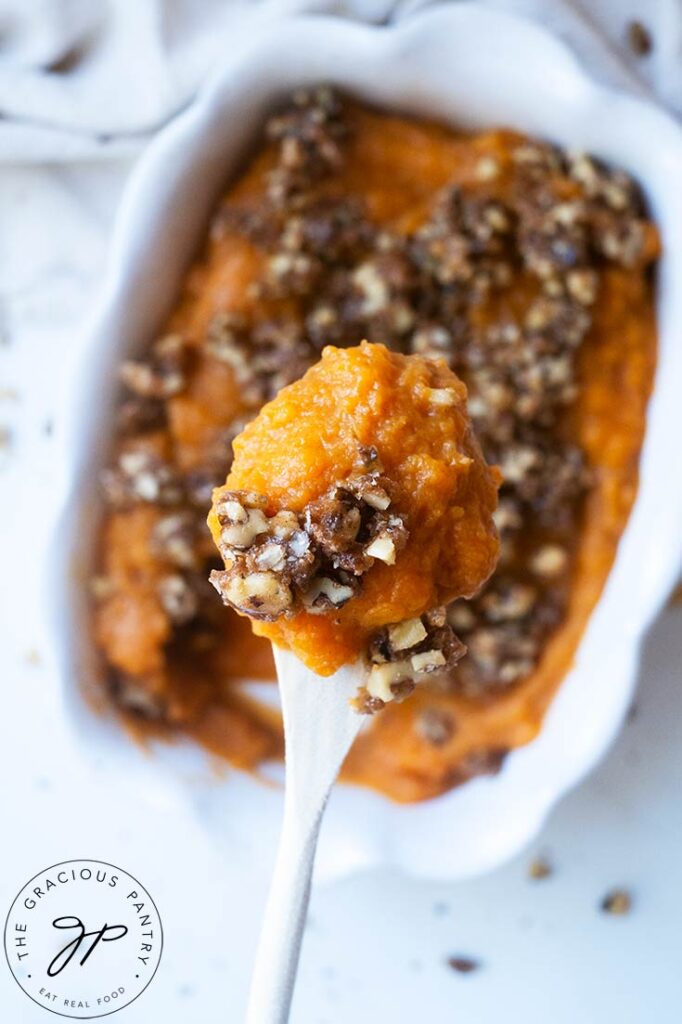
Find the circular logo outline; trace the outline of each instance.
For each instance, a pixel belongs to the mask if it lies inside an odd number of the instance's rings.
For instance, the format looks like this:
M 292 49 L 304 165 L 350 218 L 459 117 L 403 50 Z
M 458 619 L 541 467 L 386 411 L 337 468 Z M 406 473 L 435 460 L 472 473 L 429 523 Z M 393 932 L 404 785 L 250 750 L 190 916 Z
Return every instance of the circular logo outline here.
M 147 989 L 156 975 L 163 955 L 164 941 L 163 923 L 157 906 L 148 889 L 131 873 L 110 862 L 85 857 L 87 858 L 75 858 L 57 862 L 37 872 L 22 885 L 10 905 L 5 921 L 3 932 L 3 946 L 8 969 L 18 987 L 34 1004 L 47 1011 L 66 1019 L 92 1020 L 110 1016 L 132 1005 Z M 130 878 L 148 897 L 157 916 L 160 934 L 159 952 L 155 967 L 142 989 L 128 1002 L 105 1012 L 78 1018 L 63 1013 L 39 1001 L 24 988 L 11 965 L 8 947 L 8 929 L 12 912 L 22 892 L 37 879 L 58 868 L 75 864 L 92 864 L 114 869 Z

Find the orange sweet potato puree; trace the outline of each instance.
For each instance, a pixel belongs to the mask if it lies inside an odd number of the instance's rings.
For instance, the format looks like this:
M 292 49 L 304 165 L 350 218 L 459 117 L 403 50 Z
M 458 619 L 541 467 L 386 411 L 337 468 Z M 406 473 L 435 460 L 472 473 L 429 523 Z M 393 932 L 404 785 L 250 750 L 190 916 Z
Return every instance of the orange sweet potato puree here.
M 366 342 L 354 349 L 325 348 L 321 361 L 267 404 L 234 441 L 234 462 L 225 487 L 215 490 L 215 501 L 224 489 L 254 491 L 269 498 L 269 516 L 283 509 L 299 512 L 356 471 L 359 447 L 376 448 L 391 490 L 391 512 L 402 517 L 410 530 L 408 540 L 393 566 L 377 561 L 363 578 L 361 592 L 332 615 L 314 615 L 303 610 L 291 618 L 252 623 L 255 633 L 295 652 L 311 669 L 325 676 L 366 653 L 370 637 L 385 625 L 395 623 L 476 592 L 494 570 L 499 545 L 492 519 L 500 473 L 486 466 L 465 411 L 466 388 L 445 363 L 414 355 L 405 356 Z M 208 520 L 215 543 L 219 543 L 221 527 L 213 510 Z M 452 397 L 452 405 L 434 405 L 433 392 Z
M 418 688 L 406 704 L 390 706 L 384 714 L 375 716 L 372 730 L 360 735 L 343 769 L 346 780 L 362 784 L 381 776 L 393 799 L 409 802 L 445 792 L 463 778 L 458 767 L 470 754 L 488 749 L 511 749 L 528 743 L 539 734 L 545 712 L 572 663 L 584 629 L 606 581 L 636 493 L 639 452 L 644 432 L 646 408 L 655 366 L 655 322 L 646 280 L 618 271 L 606 271 L 593 328 L 582 347 L 580 358 L 582 389 L 566 430 L 583 445 L 590 465 L 596 469 L 595 484 L 586 498 L 581 531 L 576 540 L 576 555 L 568 606 L 563 622 L 548 641 L 536 669 L 514 689 L 485 703 L 454 694 L 423 694 Z M 425 705 L 441 704 L 453 713 L 459 729 L 442 748 L 428 747 L 409 725 Z M 606 686 L 608 682 L 608 666 L 604 666 Z
M 491 699 L 472 700 L 456 694 L 418 691 L 407 701 L 381 711 L 355 745 L 342 772 L 347 781 L 376 788 L 396 801 L 418 801 L 444 792 L 463 778 L 462 761 L 483 750 L 505 750 L 529 742 L 537 735 L 547 708 L 573 660 L 579 640 L 607 578 L 636 493 L 639 455 L 656 357 L 655 324 L 651 286 L 644 273 L 611 267 L 605 269 L 592 327 L 579 352 L 581 392 L 564 426 L 567 434 L 583 446 L 594 474 L 575 544 L 570 596 L 564 619 L 549 639 L 536 670 L 510 690 Z M 281 752 L 280 730 L 270 715 L 240 698 L 234 685 L 235 676 L 264 677 L 272 672 L 267 642 L 252 638 L 243 620 L 221 608 L 224 642 L 216 650 L 191 656 L 167 647 L 168 625 L 153 593 L 158 571 L 147 542 L 155 510 L 136 508 L 109 514 L 102 536 L 102 570 L 117 580 L 117 593 L 99 603 L 96 615 L 97 638 L 110 664 L 126 671 L 143 671 L 157 678 L 169 702 L 168 727 L 194 737 L 241 766 L 252 766 Z M 363 196 L 372 219 L 397 231 L 412 229 L 422 221 L 435 193 L 448 182 L 467 184 L 474 180 L 474 168 L 482 156 L 492 156 L 503 165 L 520 136 L 504 131 L 462 136 L 439 126 L 354 108 L 345 164 L 328 188 Z M 260 271 L 265 255 L 239 235 L 226 231 L 211 238 L 202 256 L 189 273 L 184 293 L 167 326 L 196 341 L 203 336 L 212 317 L 221 309 L 247 310 L 263 303 L 248 287 Z M 241 411 L 239 391 L 229 366 L 199 361 L 187 391 L 170 401 L 170 428 L 146 439 L 146 443 L 172 446 L 176 461 L 186 470 L 200 464 L 206 444 Z M 274 156 L 267 146 L 230 190 L 225 203 L 232 209 L 256 209 Z M 412 727 L 421 708 L 441 704 L 454 713 L 457 725 L 454 735 L 442 746 L 428 746 Z M 267 300 L 274 314 L 282 311 L 276 300 Z

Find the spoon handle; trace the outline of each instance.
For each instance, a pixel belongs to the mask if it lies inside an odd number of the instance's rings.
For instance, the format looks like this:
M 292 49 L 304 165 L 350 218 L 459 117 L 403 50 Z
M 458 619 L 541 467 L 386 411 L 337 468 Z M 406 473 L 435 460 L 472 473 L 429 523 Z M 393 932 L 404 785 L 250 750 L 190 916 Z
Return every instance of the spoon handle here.
M 247 1024 L 284 1024 L 288 1021 L 308 906 L 315 853 L 323 809 L 321 808 L 316 820 L 310 823 L 305 830 L 290 818 L 284 821 L 252 977 L 248 1009 L 246 1020 Z
M 275 648 L 275 657 L 282 698 L 286 756 L 286 782 L 283 825 L 252 978 L 246 1024 L 284 1024 L 288 1021 L 310 893 L 310 887 L 319 830 L 329 793 L 347 753 L 363 722 L 363 717 L 352 711 L 348 703 L 358 687 L 358 671 L 352 668 L 341 669 L 334 677 L 320 679 L 290 654 Z

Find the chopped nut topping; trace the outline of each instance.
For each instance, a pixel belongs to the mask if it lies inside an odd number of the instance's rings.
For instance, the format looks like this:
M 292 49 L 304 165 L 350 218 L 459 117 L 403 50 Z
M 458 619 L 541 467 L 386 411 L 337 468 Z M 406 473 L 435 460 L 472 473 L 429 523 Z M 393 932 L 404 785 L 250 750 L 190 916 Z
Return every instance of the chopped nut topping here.
M 531 612 L 536 601 L 537 594 L 533 587 L 519 583 L 513 583 L 500 580 L 497 586 L 488 590 L 480 599 L 480 606 L 489 621 L 494 623 L 517 620 L 526 616 Z
M 450 361 L 453 344 L 453 336 L 446 328 L 439 324 L 430 324 L 426 323 L 419 326 L 412 336 L 410 343 L 411 350 L 416 353 L 434 358 L 443 358 Z
M 415 719 L 414 727 L 418 736 L 431 746 L 438 747 L 446 745 L 456 732 L 456 726 L 453 716 L 446 710 L 435 706 L 425 708 L 419 712 Z
M 236 379 L 243 387 L 243 396 L 248 400 L 258 401 L 261 396 L 250 363 L 250 354 L 248 328 L 246 319 L 242 314 L 233 312 L 223 312 L 215 316 L 209 324 L 204 344 L 208 354 L 217 360 L 230 366 L 234 372 Z
M 164 427 L 166 422 L 165 404 L 160 400 L 135 395 L 124 400 L 117 412 L 116 426 L 121 435 L 137 435 Z
M 359 313 L 365 317 L 370 317 L 385 310 L 389 304 L 390 298 L 388 283 L 375 263 L 367 262 L 359 266 L 352 275 L 352 281 L 362 297 Z
M 144 450 L 129 450 L 121 454 L 115 467 L 106 470 L 102 473 L 101 480 L 106 499 L 110 504 L 121 507 L 137 502 L 143 502 L 161 505 L 175 505 L 182 499 L 182 488 L 172 466 L 155 455 Z
M 90 592 L 96 601 L 101 601 L 106 599 L 115 593 L 116 587 L 115 583 L 110 577 L 103 575 L 98 575 L 91 578 L 90 583 Z
M 231 548 L 242 549 L 250 548 L 258 536 L 268 532 L 268 521 L 263 510 L 268 502 L 262 496 L 247 492 L 225 492 L 214 508 L 221 523 L 220 548 L 222 554 L 229 554 Z
M 568 552 L 562 547 L 555 544 L 549 544 L 542 547 L 531 557 L 530 564 L 531 570 L 538 576 L 550 579 L 561 575 L 566 569 L 568 562 Z
M 460 600 L 450 605 L 447 611 L 447 620 L 455 632 L 461 632 L 468 631 L 474 628 L 476 624 L 476 616 L 469 604 Z
M 181 569 L 199 569 L 202 560 L 197 548 L 197 528 L 196 517 L 189 512 L 185 511 L 167 515 L 160 519 L 154 528 L 152 538 L 152 547 L 160 557 Z
M 420 618 L 413 618 L 389 627 L 388 628 L 388 641 L 391 647 L 395 651 L 401 651 L 415 646 L 427 637 L 427 631 Z
M 152 347 L 149 359 L 137 361 L 127 360 L 120 367 L 120 377 L 124 384 L 136 395 L 142 398 L 159 400 L 169 398 L 183 390 L 186 382 L 187 352 L 185 340 L 181 335 L 171 334 L 158 340 Z
M 304 205 L 306 191 L 320 178 L 328 174 L 338 167 L 342 160 L 340 144 L 346 133 L 340 102 L 331 90 L 322 87 L 311 91 L 301 90 L 294 94 L 292 105 L 283 113 L 271 118 L 266 124 L 266 135 L 280 144 L 280 163 L 271 174 L 268 191 L 269 200 L 277 207 L 299 207 Z
M 179 574 L 172 574 L 164 577 L 158 584 L 158 593 L 162 606 L 173 623 L 181 625 L 191 620 L 197 613 L 199 609 L 199 600 L 197 595 L 186 578 Z
M 493 180 L 499 176 L 501 169 L 499 162 L 495 159 L 489 156 L 485 156 L 480 159 L 476 165 L 475 170 L 475 176 L 480 181 L 489 181 Z
M 271 298 L 282 298 L 292 295 L 306 295 L 312 291 L 320 277 L 322 270 L 321 265 L 310 256 L 302 253 L 294 253 L 287 251 L 280 251 L 270 256 L 267 262 L 265 272 L 265 279 L 262 286 L 262 293 Z
M 222 598 L 223 602 L 252 618 L 273 621 L 282 616 L 293 611 L 293 595 L 290 587 L 273 571 L 256 571 L 252 572 L 229 570 L 212 570 L 209 579 Z
M 341 607 L 354 596 L 357 586 L 339 582 L 329 577 L 321 576 L 315 578 L 303 595 L 303 603 L 307 611 L 312 614 L 322 614 Z
M 366 691 L 370 698 L 381 701 L 383 705 L 395 700 L 398 694 L 397 684 L 410 680 L 415 673 L 409 660 L 389 662 L 371 667 L 365 686 Z
M 300 514 L 284 509 L 271 516 L 267 515 L 267 500 L 263 495 L 242 491 L 223 491 L 213 507 L 221 527 L 219 547 L 226 569 L 212 572 L 211 581 L 225 602 L 253 617 L 269 620 L 292 615 L 301 607 L 311 614 L 326 614 L 343 606 L 360 588 L 362 575 L 378 560 L 393 564 L 397 553 L 405 544 L 408 535 L 402 517 L 386 511 L 391 502 L 378 469 L 335 484 L 326 494 L 311 503 Z M 360 454 L 376 467 L 380 465 L 377 453 L 373 451 Z
M 438 650 L 432 650 L 411 655 L 410 662 L 413 671 L 418 674 L 424 672 L 433 672 L 446 666 L 446 659 L 442 651 Z
M 419 618 L 410 619 L 384 628 L 375 635 L 370 646 L 370 671 L 364 688 L 360 692 L 354 706 L 363 713 L 372 713 L 392 701 L 403 698 L 413 689 L 415 684 L 432 675 L 439 674 L 449 674 L 467 650 L 447 623 L 445 609 L 435 609 Z
M 396 550 L 395 543 L 388 534 L 383 534 L 376 537 L 368 546 L 364 551 L 368 556 L 382 561 L 387 564 L 391 565 L 395 564 L 396 558 Z
M 110 674 L 109 685 L 115 700 L 119 707 L 123 709 L 150 721 L 159 720 L 164 717 L 165 709 L 164 702 L 150 682 L 115 670 Z
M 359 476 L 349 481 L 349 486 L 358 499 L 375 509 L 384 512 L 390 505 L 390 497 L 385 488 L 386 484 L 376 472 Z
M 305 511 L 306 528 L 324 556 L 333 567 L 360 576 L 371 567 L 375 558 L 394 565 L 396 554 L 406 543 L 407 533 L 402 517 L 386 512 L 390 504 L 390 498 L 385 488 L 383 478 L 376 471 L 357 476 L 331 488 L 325 495 L 310 504 Z

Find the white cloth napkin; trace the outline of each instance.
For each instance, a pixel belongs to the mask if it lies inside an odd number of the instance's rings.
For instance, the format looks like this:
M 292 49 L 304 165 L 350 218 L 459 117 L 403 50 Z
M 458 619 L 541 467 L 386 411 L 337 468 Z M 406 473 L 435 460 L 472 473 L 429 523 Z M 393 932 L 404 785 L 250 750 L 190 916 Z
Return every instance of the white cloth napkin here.
M 137 151 L 148 137 L 191 100 L 209 69 L 234 45 L 244 25 L 306 11 L 319 11 L 374 22 L 407 18 L 428 0 L 96 0 L 0 0 L 0 162 L 66 161 L 121 156 Z M 682 116 L 682 0 L 478 0 L 540 20 L 564 38 L 596 75 L 622 87 L 649 92 Z M 628 42 L 628 25 L 634 20 L 645 25 L 653 41 L 650 54 L 636 55 Z M 458 0 L 429 0 L 433 2 L 462 2 Z

